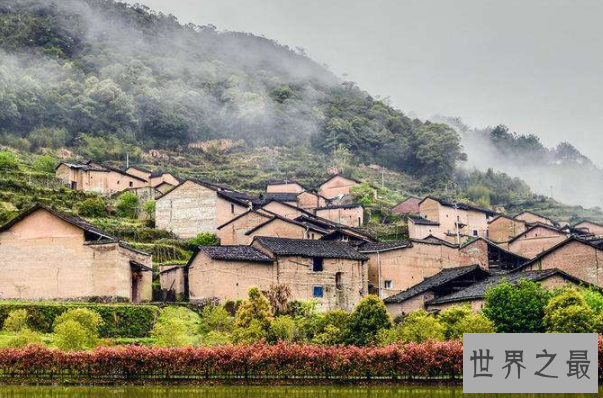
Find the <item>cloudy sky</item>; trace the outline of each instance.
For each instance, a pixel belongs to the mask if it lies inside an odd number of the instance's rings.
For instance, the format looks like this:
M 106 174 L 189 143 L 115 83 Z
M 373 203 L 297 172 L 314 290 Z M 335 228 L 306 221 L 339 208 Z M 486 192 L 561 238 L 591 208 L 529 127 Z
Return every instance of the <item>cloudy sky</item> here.
M 312 58 L 327 65 L 340 76 L 346 75 L 372 94 L 389 99 L 392 105 L 421 117 L 441 114 L 460 117 L 468 124 L 479 127 L 504 123 L 517 132 L 538 134 L 545 144 L 551 146 L 561 141 L 569 141 L 603 167 L 603 36 L 603 0 L 457 0 L 139 0 L 148 7 L 176 15 L 180 21 L 215 25 L 221 30 L 243 31 L 266 36 L 293 47 L 303 47 Z

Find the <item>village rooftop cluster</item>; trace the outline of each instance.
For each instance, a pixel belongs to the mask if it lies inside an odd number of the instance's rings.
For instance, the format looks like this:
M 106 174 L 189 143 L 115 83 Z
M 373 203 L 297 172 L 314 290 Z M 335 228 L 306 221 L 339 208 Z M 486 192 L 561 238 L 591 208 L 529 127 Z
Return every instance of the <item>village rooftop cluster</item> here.
M 402 315 L 418 309 L 439 310 L 451 305 L 469 303 L 476 311 L 480 309 L 487 289 L 503 281 L 516 283 L 521 279 L 537 281 L 550 288 L 568 283 L 602 287 L 603 225 L 587 221 L 572 225 L 563 225 L 546 217 L 526 211 L 513 216 L 498 214 L 490 210 L 429 196 L 424 198 L 410 197 L 393 208 L 391 212 L 407 216 L 409 239 L 383 243 L 364 231 L 364 208 L 354 201 L 349 191 L 362 182 L 339 174 L 330 177 L 314 190 L 293 180 L 267 182 L 264 192 L 256 197 L 219 184 L 192 179 L 180 180 L 170 173 L 133 166 L 123 171 L 92 162 L 82 164 L 60 163 L 55 174 L 71 189 L 91 191 L 106 195 L 129 190 L 143 198 L 156 200 L 155 225 L 183 239 L 193 238 L 202 233 L 213 233 L 220 239 L 221 245 L 199 247 L 187 264 L 162 265 L 158 271 L 162 290 L 189 301 L 217 300 L 222 303 L 244 297 L 251 285 L 267 291 L 275 284 L 290 286 L 292 300 L 316 300 L 321 311 L 340 309 L 351 311 L 364 296 L 375 294 L 383 299 L 392 316 Z M 0 228 L 0 299 L 93 300 L 143 302 L 152 300 L 153 258 L 79 218 L 63 214 L 44 205 L 36 205 Z

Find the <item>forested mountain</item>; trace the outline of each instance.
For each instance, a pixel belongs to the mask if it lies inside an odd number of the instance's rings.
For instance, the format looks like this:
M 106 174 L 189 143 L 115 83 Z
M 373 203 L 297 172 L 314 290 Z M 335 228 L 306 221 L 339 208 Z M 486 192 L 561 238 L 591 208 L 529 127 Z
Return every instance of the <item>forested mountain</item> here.
M 330 72 L 304 55 L 303 50 L 294 50 L 262 37 L 233 32 L 219 32 L 212 26 L 180 25 L 173 16 L 156 13 L 145 7 L 105 0 L 3 0 L 0 4 L 0 124 L 4 142 L 23 147 L 54 146 L 103 146 L 109 154 L 116 155 L 137 145 L 146 148 L 178 148 L 193 142 L 221 138 L 243 139 L 250 145 L 312 145 L 312 149 L 328 153 L 340 146 L 347 147 L 360 161 L 378 163 L 419 176 L 431 183 L 448 180 L 462 154 L 458 135 L 447 126 L 411 120 L 402 113 L 373 98 L 350 82 L 341 81 Z

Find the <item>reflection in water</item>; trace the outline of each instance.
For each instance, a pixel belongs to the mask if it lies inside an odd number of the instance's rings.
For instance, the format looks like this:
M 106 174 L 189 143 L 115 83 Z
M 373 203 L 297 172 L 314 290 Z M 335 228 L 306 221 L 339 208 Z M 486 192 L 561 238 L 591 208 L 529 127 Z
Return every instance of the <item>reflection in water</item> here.
M 320 386 L 310 387 L 244 387 L 240 386 L 230 387 L 183 387 L 179 386 L 153 387 L 32 387 L 10 386 L 0 388 L 0 398 L 358 398 L 459 398 L 463 396 L 461 387 L 345 387 Z M 590 394 L 496 394 L 496 398 L 534 398 L 538 397 L 549 398 L 560 397 L 573 398 L 594 396 Z M 484 398 L 489 395 L 472 394 L 467 396 L 478 398 Z M 603 393 L 601 388 L 599 394 Z

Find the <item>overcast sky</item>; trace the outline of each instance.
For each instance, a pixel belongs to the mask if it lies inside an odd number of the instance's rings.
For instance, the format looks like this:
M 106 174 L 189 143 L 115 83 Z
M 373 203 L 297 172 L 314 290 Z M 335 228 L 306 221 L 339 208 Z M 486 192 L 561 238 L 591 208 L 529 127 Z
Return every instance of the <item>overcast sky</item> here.
M 546 145 L 551 146 L 561 141 L 569 141 L 603 167 L 603 1 L 597 0 L 345 0 L 139 0 L 153 9 L 175 14 L 183 23 L 214 24 L 221 30 L 243 31 L 265 36 L 292 47 L 303 47 L 312 58 L 329 66 L 339 76 L 345 75 L 373 95 L 390 98 L 391 105 L 421 117 L 428 117 L 437 113 L 460 117 L 468 124 L 479 127 L 504 123 L 514 131 L 538 134 Z

